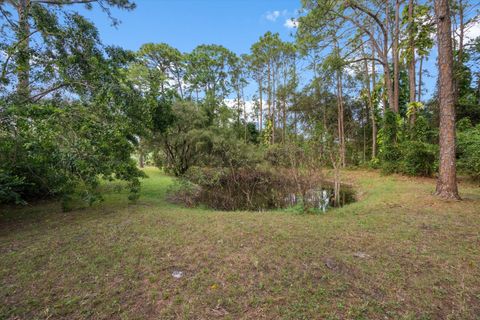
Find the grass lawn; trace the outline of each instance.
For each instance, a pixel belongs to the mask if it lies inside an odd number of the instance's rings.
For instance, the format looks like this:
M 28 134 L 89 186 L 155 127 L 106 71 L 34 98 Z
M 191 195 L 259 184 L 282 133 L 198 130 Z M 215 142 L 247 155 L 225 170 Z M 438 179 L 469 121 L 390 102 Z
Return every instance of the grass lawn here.
M 146 170 L 150 178 L 144 180 L 141 200 L 135 205 L 128 204 L 125 193 L 118 193 L 113 185 L 106 185 L 106 201 L 88 209 L 62 213 L 58 203 L 47 202 L 24 208 L 0 208 L 0 319 L 327 319 L 480 319 L 480 187 L 464 183 L 459 184 L 463 202 L 443 202 L 430 195 L 434 189 L 435 180 L 392 176 L 384 177 L 375 172 L 345 171 L 342 177 L 356 185 L 361 201 L 318 215 L 302 215 L 286 211 L 264 212 L 218 212 L 202 209 L 187 209 L 164 202 L 165 192 L 172 180 L 152 168 Z M 173 271 L 183 271 L 183 276 L 178 279 L 172 276 Z

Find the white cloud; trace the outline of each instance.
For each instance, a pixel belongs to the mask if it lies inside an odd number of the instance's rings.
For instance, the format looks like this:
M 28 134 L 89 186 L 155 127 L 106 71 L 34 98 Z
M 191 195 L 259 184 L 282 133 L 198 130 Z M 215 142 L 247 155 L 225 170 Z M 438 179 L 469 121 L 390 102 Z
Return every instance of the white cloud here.
M 294 18 L 289 18 L 291 19 L 287 19 L 284 24 L 285 27 L 290 29 L 295 28 L 299 27 L 298 26 L 298 20 Z
M 245 105 L 245 110 L 247 114 L 247 117 L 248 121 L 254 121 L 254 112 L 256 101 L 252 100 L 246 100 L 241 102 L 242 104 L 242 113 L 243 111 L 243 102 Z M 224 102 L 228 107 L 236 110 L 238 107 L 237 100 L 235 99 L 230 99 L 226 98 L 228 99 L 224 99 Z M 243 120 L 243 116 L 242 114 L 242 118 Z M 266 104 L 266 102 L 263 103 Z
M 280 17 L 281 13 L 280 11 L 276 10 L 274 11 L 269 11 L 265 14 L 265 18 L 270 21 L 274 22 Z
M 466 31 L 465 38 L 468 40 L 473 40 L 480 36 L 480 21 L 476 21 L 475 23 L 468 27 Z
M 278 18 L 286 16 L 288 14 L 288 10 L 285 9 L 280 11 L 281 10 L 268 11 L 264 14 L 264 18 L 272 22 L 276 22 Z

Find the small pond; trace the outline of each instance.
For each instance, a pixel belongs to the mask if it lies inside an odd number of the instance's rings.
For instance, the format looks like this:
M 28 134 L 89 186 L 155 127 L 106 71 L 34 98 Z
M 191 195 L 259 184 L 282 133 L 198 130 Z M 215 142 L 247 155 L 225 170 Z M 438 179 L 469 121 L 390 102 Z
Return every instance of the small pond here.
M 322 182 L 320 186 L 314 188 L 310 188 L 303 192 L 296 192 L 294 188 L 253 187 L 247 189 L 241 187 L 235 188 L 230 185 L 216 185 L 215 187 L 203 186 L 196 186 L 187 192 L 184 189 L 180 191 L 178 190 L 169 198 L 174 202 L 192 207 L 201 205 L 217 210 L 232 211 L 239 210 L 256 211 L 260 211 L 272 209 L 283 209 L 291 207 L 300 206 L 307 209 L 323 212 L 336 207 L 340 207 L 352 202 L 356 201 L 355 193 L 352 187 L 345 185 L 341 185 L 338 199 L 335 199 L 333 183 L 328 182 Z

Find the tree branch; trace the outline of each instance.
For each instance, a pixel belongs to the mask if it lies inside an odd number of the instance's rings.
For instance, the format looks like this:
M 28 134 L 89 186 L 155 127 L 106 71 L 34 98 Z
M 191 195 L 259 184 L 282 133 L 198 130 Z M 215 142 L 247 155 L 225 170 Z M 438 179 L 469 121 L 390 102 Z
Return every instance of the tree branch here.
M 366 8 L 353 1 L 347 1 L 346 5 L 347 7 L 351 7 L 353 9 L 357 9 L 362 12 L 366 14 L 372 18 L 377 24 L 380 28 L 385 37 L 389 35 L 388 34 L 383 23 L 382 23 L 377 14 L 375 14 Z
M 13 22 L 8 16 L 7 12 L 4 10 L 3 9 L 1 5 L 1 1 L 0 3 L 0 11 L 4 17 L 6 21 L 10 24 L 13 29 L 17 29 L 18 27 L 18 25 Z
M 13 55 L 13 53 L 12 53 L 8 55 L 4 63 L 3 62 L 2 73 L 0 79 L 1 80 L 5 79 L 7 66 L 10 60 Z M 38 32 L 39 32 L 39 30 L 35 30 L 16 43 L 11 49 L 12 52 L 15 52 L 16 48 L 23 42 L 27 40 L 29 38 L 34 34 Z
M 86 4 L 100 1 L 98 0 L 31 0 L 32 3 L 50 4 L 53 5 L 62 5 L 81 4 Z
M 33 101 L 31 102 L 36 102 L 41 99 L 47 95 L 51 93 L 67 86 L 77 84 L 91 89 L 95 89 L 93 87 L 86 83 L 80 82 L 66 82 L 57 85 L 44 91 L 37 94 L 27 99 Z

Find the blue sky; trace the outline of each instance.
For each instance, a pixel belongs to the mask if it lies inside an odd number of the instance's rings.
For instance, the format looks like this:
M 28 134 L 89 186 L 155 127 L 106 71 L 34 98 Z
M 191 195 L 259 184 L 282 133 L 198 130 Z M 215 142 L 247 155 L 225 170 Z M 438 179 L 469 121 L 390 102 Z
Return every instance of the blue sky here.
M 238 54 L 248 53 L 252 44 L 267 31 L 278 32 L 283 40 L 293 40 L 292 34 L 295 30 L 289 23 L 301 6 L 300 0 L 135 0 L 137 7 L 134 11 L 112 10 L 112 15 L 121 21 L 120 25 L 113 27 L 112 22 L 105 13 L 97 7 L 90 11 L 84 10 L 82 6 L 76 8 L 96 24 L 103 43 L 109 45 L 116 45 L 127 49 L 138 50 L 141 45 L 149 42 L 158 43 L 164 42 L 184 52 L 188 52 L 201 44 L 219 44 Z M 257 87 L 252 82 L 245 91 L 247 101 L 251 99 Z
M 137 7 L 134 11 L 112 10 L 113 17 L 121 20 L 121 24 L 116 27 L 111 26 L 111 20 L 97 7 L 90 11 L 79 8 L 81 12 L 94 21 L 100 32 L 101 38 L 105 44 L 120 46 L 127 49 L 136 50 L 143 44 L 149 42 L 159 43 L 164 42 L 184 52 L 190 51 L 198 45 L 203 44 L 220 44 L 238 54 L 248 53 L 251 45 L 267 31 L 278 32 L 284 40 L 293 40 L 292 33 L 296 30 L 288 23 L 301 7 L 301 0 L 136 0 Z M 425 62 L 424 67 L 430 75 L 425 74 L 424 80 L 425 84 L 424 88 L 429 92 L 423 96 L 428 98 L 433 93 L 436 80 L 436 48 L 434 48 L 428 61 Z M 471 30 L 476 35 L 480 35 L 480 23 Z M 250 87 L 248 91 L 253 94 L 254 87 Z
M 111 22 L 105 14 L 97 9 L 85 14 L 94 21 L 99 29 L 104 43 L 118 45 L 128 49 L 136 50 L 143 44 L 149 42 L 165 42 L 183 51 L 189 51 L 200 44 L 220 44 L 237 53 L 247 53 L 254 42 L 267 31 L 279 32 L 284 40 L 288 40 L 293 29 L 284 26 L 285 22 L 295 15 L 296 10 L 301 7 L 300 0 L 136 0 L 137 8 L 132 12 L 115 10 L 112 15 L 123 22 L 116 28 L 111 26 Z

